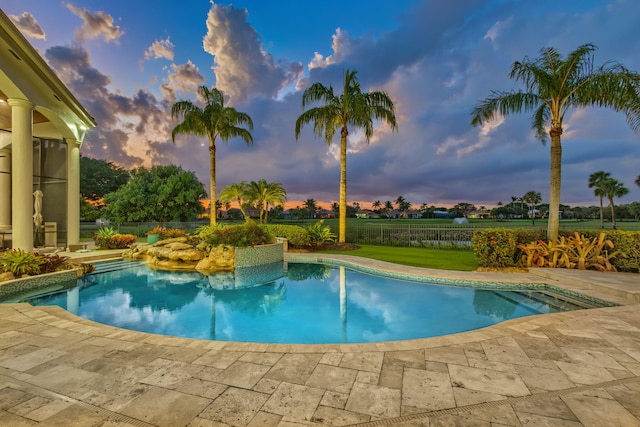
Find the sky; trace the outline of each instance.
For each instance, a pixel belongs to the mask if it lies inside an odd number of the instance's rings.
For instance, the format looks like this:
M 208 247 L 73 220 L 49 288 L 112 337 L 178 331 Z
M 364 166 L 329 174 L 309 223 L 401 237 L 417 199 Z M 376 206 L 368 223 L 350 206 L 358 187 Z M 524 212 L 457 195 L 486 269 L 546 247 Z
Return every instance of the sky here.
M 398 128 L 394 133 L 385 123 L 376 123 L 373 136 L 368 143 L 360 129 L 350 129 L 347 167 L 349 204 L 393 201 L 401 195 L 416 208 L 423 204 L 450 207 L 461 202 L 490 207 L 532 191 L 541 192 L 543 204 L 549 201 L 549 147 L 535 138 L 529 114 L 503 116 L 480 127 L 470 126 L 472 108 L 494 90 L 523 89 L 508 77 L 512 63 L 527 58 L 535 59 L 543 48 L 554 47 L 564 56 L 586 42 L 596 44 L 595 65 L 614 60 L 635 71 L 640 71 L 640 2 L 634 0 L 360 0 L 348 1 L 250 0 L 226 1 L 192 0 L 163 2 L 151 8 L 148 2 L 125 0 L 0 0 L 0 5 L 99 124 L 86 137 L 81 150 L 84 156 L 111 161 L 126 168 L 174 163 L 194 172 L 209 189 L 208 141 L 194 136 L 179 136 L 171 142 L 171 129 L 178 123 L 170 117 L 171 104 L 186 99 L 196 102 L 195 92 L 199 85 L 215 86 L 225 94 L 226 104 L 250 115 L 254 124 L 252 146 L 239 139 L 217 142 L 217 191 L 234 182 L 263 180 L 282 183 L 292 207 L 312 197 L 325 209 L 338 200 L 339 166 L 339 132 L 331 145 L 314 135 L 309 124 L 296 141 L 294 130 L 297 117 L 304 111 L 301 104 L 302 92 L 316 81 L 340 91 L 345 70 L 355 70 L 363 91 L 385 91 L 394 102 Z M 640 188 L 633 183 L 640 174 L 640 136 L 628 126 L 624 114 L 601 108 L 574 109 L 564 119 L 561 203 L 573 206 L 599 204 L 588 184 L 589 175 L 602 169 L 625 184 L 630 193 L 615 203 L 640 202 Z

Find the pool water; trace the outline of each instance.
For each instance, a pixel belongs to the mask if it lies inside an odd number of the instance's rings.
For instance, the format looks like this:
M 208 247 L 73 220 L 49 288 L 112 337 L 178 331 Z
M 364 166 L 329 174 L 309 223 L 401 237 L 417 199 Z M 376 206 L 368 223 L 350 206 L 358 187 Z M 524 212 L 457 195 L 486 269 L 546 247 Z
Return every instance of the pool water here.
M 229 341 L 275 343 L 354 343 L 404 340 L 438 336 L 481 328 L 509 319 L 538 314 L 583 308 L 552 295 L 533 291 L 509 291 L 433 285 L 375 276 L 346 268 L 319 264 L 281 263 L 262 267 L 259 272 L 224 273 L 208 276 L 193 272 L 166 272 L 151 270 L 141 263 L 136 263 L 123 269 L 85 276 L 79 279 L 75 287 L 53 294 L 27 299 L 33 305 L 57 305 L 82 317 L 101 323 L 138 331 L 184 337 Z

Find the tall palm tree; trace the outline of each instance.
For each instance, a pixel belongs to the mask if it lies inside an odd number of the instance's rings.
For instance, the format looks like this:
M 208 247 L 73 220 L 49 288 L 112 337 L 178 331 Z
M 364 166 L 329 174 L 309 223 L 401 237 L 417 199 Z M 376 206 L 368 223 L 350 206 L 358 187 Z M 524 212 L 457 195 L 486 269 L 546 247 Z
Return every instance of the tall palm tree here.
M 339 196 L 339 232 L 338 242 L 343 244 L 346 240 L 347 193 L 347 177 L 346 173 L 347 163 L 347 139 L 349 132 L 349 127 L 356 128 L 363 128 L 367 142 L 372 138 L 374 127 L 374 119 L 387 122 L 394 132 L 397 128 L 394 105 L 389 96 L 384 92 L 377 91 L 366 93 L 362 91 L 356 76 L 356 71 L 346 70 L 344 77 L 344 85 L 342 94 L 335 95 L 332 86 L 327 87 L 319 83 L 315 83 L 305 90 L 302 97 L 302 108 L 311 103 L 319 103 L 323 105 L 309 109 L 299 116 L 295 125 L 295 135 L 298 140 L 302 126 L 309 123 L 314 123 L 314 132 L 317 137 L 324 137 L 327 144 L 331 143 L 336 131 L 340 129 L 340 173 Z
M 375 200 L 372 204 L 372 209 L 377 213 L 379 213 L 382 206 L 382 204 L 380 200 Z
M 640 174 L 635 181 L 636 185 L 640 186 Z
M 589 176 L 588 187 L 590 188 L 594 188 L 594 195 L 599 197 L 600 219 L 600 228 L 603 229 L 604 228 L 603 205 L 603 199 L 606 195 L 605 191 L 602 187 L 602 183 L 606 180 L 611 179 L 610 173 L 602 171 L 599 171 L 594 173 Z
M 244 219 L 247 221 L 249 217 L 247 215 L 245 209 L 247 199 L 249 199 L 248 185 L 244 180 L 239 183 L 234 183 L 227 186 L 222 189 L 220 193 L 220 198 L 225 202 L 237 202 Z
M 232 107 L 225 107 L 223 92 L 214 87 L 210 89 L 203 85 L 198 87 L 197 94 L 204 100 L 205 106 L 201 108 L 188 100 L 181 100 L 172 105 L 171 112 L 173 118 L 183 118 L 182 122 L 175 126 L 172 132 L 172 140 L 175 144 L 175 137 L 179 134 L 191 134 L 199 136 L 207 136 L 209 141 L 210 185 L 210 195 L 212 211 L 210 217 L 211 225 L 216 225 L 216 203 L 217 199 L 216 190 L 216 141 L 218 137 L 225 142 L 234 137 L 240 137 L 249 145 L 253 143 L 253 138 L 249 131 L 253 129 L 253 123 L 249 115 L 239 112 Z M 245 129 L 243 125 L 247 126 L 249 130 Z
M 601 186 L 605 193 L 608 199 L 611 210 L 612 220 L 612 227 L 615 231 L 616 227 L 615 211 L 614 202 L 614 198 L 619 198 L 629 193 L 629 190 L 625 187 L 623 183 L 615 179 L 611 178 L 603 181 Z
M 525 91 L 493 91 L 489 97 L 477 104 L 473 110 L 471 124 L 475 126 L 484 124 L 499 115 L 505 116 L 511 113 L 533 112 L 533 127 L 538 138 L 546 143 L 548 133 L 551 139 L 550 154 L 550 181 L 548 235 L 548 240 L 556 240 L 558 236 L 560 200 L 563 120 L 570 109 L 594 106 L 608 107 L 616 111 L 624 112 L 631 127 L 636 131 L 640 128 L 640 75 L 615 62 L 608 62 L 598 68 L 594 66 L 592 53 L 597 49 L 593 44 L 584 44 L 564 58 L 553 48 L 549 47 L 541 50 L 539 58 L 532 60 L 527 57 L 522 61 L 514 62 L 509 77 L 525 84 Z
M 529 191 L 521 198 L 523 202 L 527 204 L 531 213 L 532 225 L 535 225 L 535 209 L 536 205 L 540 203 L 542 199 L 540 193 L 533 191 Z

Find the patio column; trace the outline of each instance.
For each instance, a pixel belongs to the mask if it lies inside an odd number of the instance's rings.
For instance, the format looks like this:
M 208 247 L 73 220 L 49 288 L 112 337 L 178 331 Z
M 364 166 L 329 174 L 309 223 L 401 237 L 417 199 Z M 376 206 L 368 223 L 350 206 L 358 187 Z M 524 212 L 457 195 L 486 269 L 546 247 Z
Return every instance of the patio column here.
M 11 230 L 11 151 L 5 148 L 0 148 L 0 231 Z
M 34 212 L 33 197 L 33 112 L 35 105 L 24 99 L 8 99 L 7 103 L 11 106 L 12 124 L 12 204 L 12 247 L 29 251 L 33 250 L 34 229 L 33 216 Z
M 80 145 L 79 141 L 68 139 L 67 141 L 67 248 L 72 244 L 78 244 L 80 237 Z

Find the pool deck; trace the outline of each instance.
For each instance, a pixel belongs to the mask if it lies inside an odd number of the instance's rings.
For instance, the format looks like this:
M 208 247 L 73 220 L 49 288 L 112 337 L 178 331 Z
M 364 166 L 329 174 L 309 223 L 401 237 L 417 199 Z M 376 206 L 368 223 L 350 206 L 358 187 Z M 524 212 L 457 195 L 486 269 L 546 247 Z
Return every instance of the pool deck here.
M 276 345 L 195 340 L 135 332 L 98 324 L 78 317 L 56 307 L 33 307 L 27 304 L 0 304 L 0 425 L 23 426 L 297 426 L 302 425 L 445 426 L 640 426 L 640 274 L 538 269 L 525 273 L 456 272 L 415 268 L 352 257 L 313 254 L 314 258 L 333 258 L 391 272 L 464 280 L 523 283 L 546 283 L 614 302 L 621 306 L 535 316 L 507 321 L 481 330 L 428 339 L 366 344 L 330 345 Z M 287 258 L 306 257 L 310 254 L 287 254 Z M 89 254 L 71 254 L 74 258 L 96 256 Z

